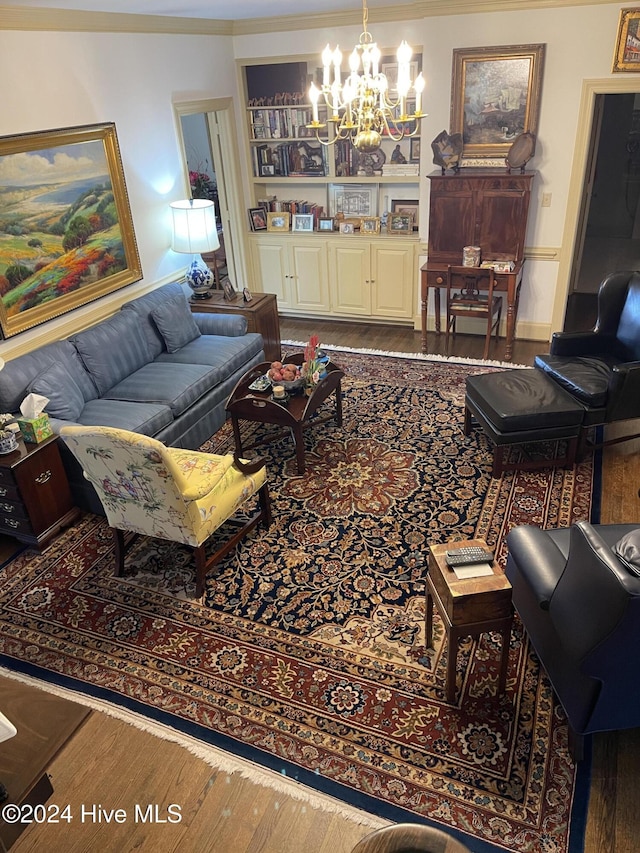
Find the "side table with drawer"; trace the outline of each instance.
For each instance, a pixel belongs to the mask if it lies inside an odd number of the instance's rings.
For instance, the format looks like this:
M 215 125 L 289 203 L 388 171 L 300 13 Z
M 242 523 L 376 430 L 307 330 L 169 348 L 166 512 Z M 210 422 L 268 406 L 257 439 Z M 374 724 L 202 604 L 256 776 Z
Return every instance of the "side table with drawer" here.
M 254 293 L 250 302 L 245 302 L 241 293 L 232 300 L 226 300 L 221 291 L 212 291 L 210 297 L 206 299 L 191 298 L 190 303 L 192 313 L 223 313 L 240 314 L 246 317 L 249 332 L 260 333 L 264 339 L 265 359 L 271 362 L 281 359 L 281 344 L 279 320 L 276 295 L 269 293 Z
M 38 444 L 25 443 L 21 438 L 18 442 L 18 448 L 10 453 L 0 456 L 0 532 L 33 546 L 40 548 L 56 533 L 75 519 L 79 511 L 74 505 L 58 447 L 58 438 L 53 436 Z

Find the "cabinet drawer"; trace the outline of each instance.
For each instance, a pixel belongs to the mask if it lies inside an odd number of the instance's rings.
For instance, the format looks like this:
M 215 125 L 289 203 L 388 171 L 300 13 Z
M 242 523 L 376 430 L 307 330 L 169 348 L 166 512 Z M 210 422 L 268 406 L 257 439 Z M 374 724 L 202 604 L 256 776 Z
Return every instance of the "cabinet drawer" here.
M 0 531 L 14 536 L 17 533 L 33 535 L 34 531 L 28 519 L 24 518 L 12 517 L 3 513 L 0 513 Z
M 0 481 L 0 501 L 4 500 L 15 501 L 20 501 L 21 499 L 18 489 L 14 481 L 12 480 L 9 482 L 4 482 Z
M 28 518 L 28 514 L 24 505 L 20 500 L 12 501 L 0 498 L 0 516 L 5 517 L 9 516 L 13 517 Z
M 15 485 L 15 479 L 12 470 L 9 468 L 4 468 L 0 467 L 0 485 L 12 486 Z

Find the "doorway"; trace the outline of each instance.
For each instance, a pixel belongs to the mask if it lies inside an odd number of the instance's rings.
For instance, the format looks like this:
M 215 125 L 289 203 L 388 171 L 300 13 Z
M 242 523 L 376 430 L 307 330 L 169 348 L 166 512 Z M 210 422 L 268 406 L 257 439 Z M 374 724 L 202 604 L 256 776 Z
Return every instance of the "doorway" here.
M 239 164 L 237 157 L 238 146 L 235 136 L 235 123 L 231 98 L 174 104 L 179 135 L 184 157 L 187 185 L 198 187 L 191 197 L 204 197 L 214 201 L 220 246 L 213 257 L 203 256 L 208 265 L 216 264 L 219 279 L 229 278 L 234 287 L 242 290 L 247 280 L 242 209 L 242 199 Z M 195 184 L 190 178 L 192 172 L 198 176 Z
M 593 327 L 597 316 L 597 294 L 600 283 L 608 273 L 618 270 L 640 268 L 640 94 L 631 91 L 619 93 L 600 93 L 594 97 L 592 129 L 587 156 L 581 207 L 579 214 L 564 324 L 564 331 L 585 331 Z

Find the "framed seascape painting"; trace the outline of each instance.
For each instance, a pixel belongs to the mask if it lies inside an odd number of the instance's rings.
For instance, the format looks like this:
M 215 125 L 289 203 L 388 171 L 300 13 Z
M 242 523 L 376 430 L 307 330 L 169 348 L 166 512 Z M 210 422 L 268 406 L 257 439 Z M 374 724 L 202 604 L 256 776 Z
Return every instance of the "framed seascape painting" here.
M 621 9 L 617 37 L 612 72 L 623 72 L 627 71 L 636 72 L 640 71 L 640 9 L 634 8 L 632 9 Z
M 117 139 L 115 125 L 109 123 L 0 137 L 0 327 L 6 339 L 141 279 L 142 273 Z
M 461 133 L 463 138 L 463 158 L 478 158 L 505 157 L 516 137 L 525 132 L 536 135 L 538 122 L 545 44 L 487 47 L 453 50 L 451 121 L 451 133 Z

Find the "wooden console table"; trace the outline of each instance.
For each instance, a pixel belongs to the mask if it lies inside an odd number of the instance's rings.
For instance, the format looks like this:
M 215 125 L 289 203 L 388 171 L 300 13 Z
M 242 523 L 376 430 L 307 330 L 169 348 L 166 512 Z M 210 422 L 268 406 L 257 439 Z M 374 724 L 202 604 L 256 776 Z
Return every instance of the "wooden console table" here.
M 206 299 L 199 299 L 191 298 L 190 305 L 193 313 L 216 313 L 239 314 L 246 317 L 249 332 L 260 333 L 264 340 L 265 357 L 270 362 L 281 360 L 281 343 L 276 294 L 266 293 L 254 293 L 250 302 L 245 302 L 241 293 L 232 300 L 226 300 L 221 291 L 212 291 L 210 297 Z
M 429 288 L 434 288 L 435 330 L 438 335 L 441 331 L 441 317 L 440 288 L 446 289 L 447 264 L 426 262 L 421 268 L 421 343 L 423 352 L 427 352 L 427 309 Z M 506 341 L 505 360 L 511 360 L 513 349 L 524 260 L 510 273 L 497 273 L 495 277 L 495 292 L 501 292 L 506 293 L 507 308 L 506 317 Z

